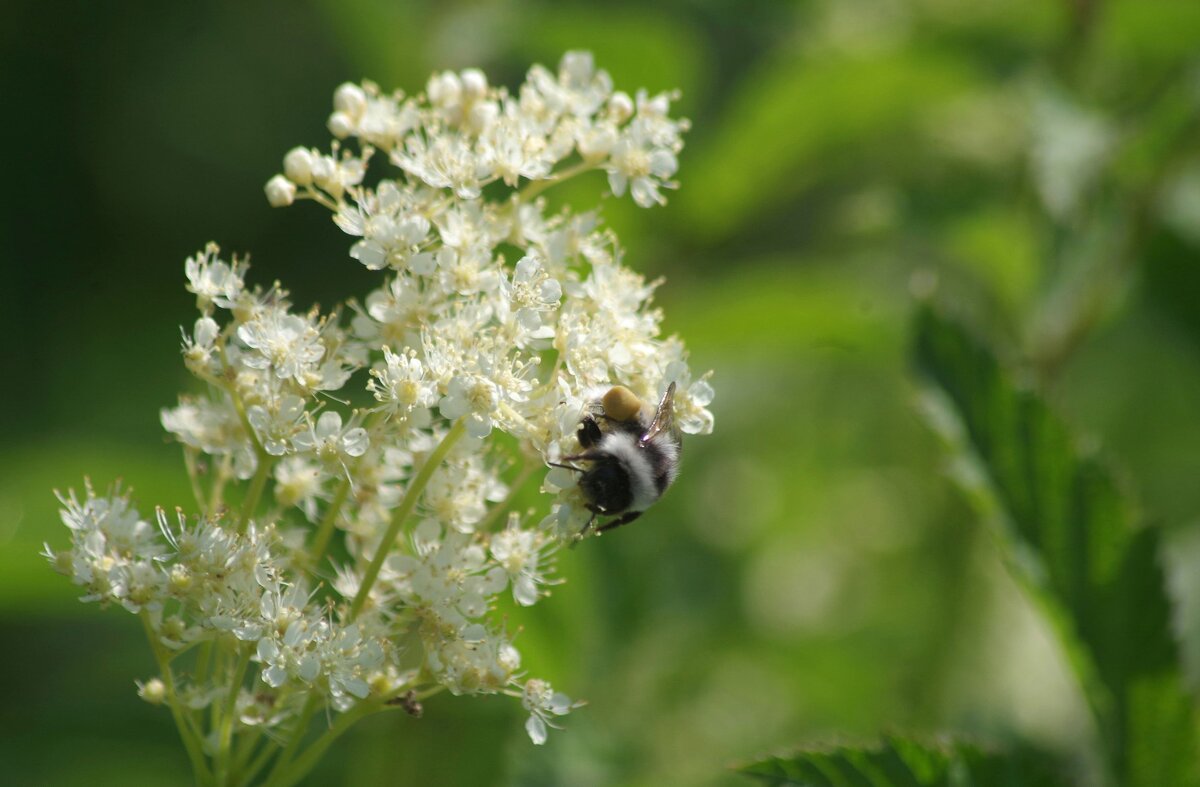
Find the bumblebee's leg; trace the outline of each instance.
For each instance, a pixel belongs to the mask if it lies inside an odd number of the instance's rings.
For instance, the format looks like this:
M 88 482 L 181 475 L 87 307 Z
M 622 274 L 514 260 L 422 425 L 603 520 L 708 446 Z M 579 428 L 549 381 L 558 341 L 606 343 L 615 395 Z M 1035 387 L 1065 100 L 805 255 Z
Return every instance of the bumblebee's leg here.
M 571 455 L 562 457 L 560 458 L 567 462 L 580 461 L 596 461 L 604 458 L 604 454 L 588 450 L 581 454 Z
M 602 433 L 595 419 L 591 416 L 587 416 L 583 420 L 577 432 L 577 438 L 582 448 L 588 449 L 599 443 L 602 437 Z
M 598 513 L 597 509 L 591 509 L 592 515 L 584 526 L 580 531 L 577 538 L 582 538 L 591 528 L 597 517 Z
M 576 472 L 584 472 L 583 469 L 573 466 L 573 465 L 550 461 L 548 461 L 547 464 L 552 467 L 560 468 L 565 469 Z
M 601 533 L 621 526 L 632 522 L 639 518 L 643 512 L 639 511 L 631 511 L 597 528 L 597 533 Z

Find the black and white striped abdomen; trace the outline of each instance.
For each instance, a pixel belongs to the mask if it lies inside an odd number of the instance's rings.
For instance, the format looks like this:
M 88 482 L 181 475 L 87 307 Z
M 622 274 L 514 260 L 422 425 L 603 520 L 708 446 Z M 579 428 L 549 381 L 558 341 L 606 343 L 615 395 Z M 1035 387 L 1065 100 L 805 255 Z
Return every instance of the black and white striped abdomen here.
M 638 437 L 634 432 L 622 430 L 608 433 L 602 439 L 598 447 L 599 451 L 608 454 L 617 460 L 628 476 L 632 500 L 627 511 L 644 511 L 660 497 L 674 480 L 677 473 L 679 447 L 677 442 L 665 438 L 652 440 L 644 444 L 639 443 Z

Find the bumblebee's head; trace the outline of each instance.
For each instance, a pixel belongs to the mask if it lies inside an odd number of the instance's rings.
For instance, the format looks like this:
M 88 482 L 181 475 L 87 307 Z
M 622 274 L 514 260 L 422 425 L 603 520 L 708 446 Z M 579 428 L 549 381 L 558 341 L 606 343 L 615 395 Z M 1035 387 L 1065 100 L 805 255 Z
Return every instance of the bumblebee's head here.
M 633 495 L 629 472 L 618 457 L 609 454 L 605 454 L 594 460 L 591 467 L 580 476 L 579 485 L 586 499 L 602 513 L 614 513 L 626 510 L 633 503 Z

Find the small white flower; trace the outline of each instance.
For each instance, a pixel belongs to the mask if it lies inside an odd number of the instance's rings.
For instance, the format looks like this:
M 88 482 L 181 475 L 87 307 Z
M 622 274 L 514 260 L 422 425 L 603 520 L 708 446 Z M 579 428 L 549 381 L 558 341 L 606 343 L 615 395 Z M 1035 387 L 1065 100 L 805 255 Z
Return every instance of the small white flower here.
M 202 312 L 208 313 L 211 305 L 226 309 L 232 309 L 243 292 L 244 285 L 243 278 L 247 267 L 245 263 L 235 259 L 231 264 L 219 259 L 219 247 L 214 243 L 210 243 L 198 254 L 188 258 L 185 262 L 185 272 L 189 283 L 187 289 L 197 296 L 197 304 Z
M 370 442 L 366 430 L 361 427 L 351 427 L 344 429 L 341 415 L 334 411 L 325 411 L 319 417 L 315 425 L 310 424 L 308 429 L 297 434 L 291 441 L 296 451 L 305 452 L 311 451 L 325 464 L 335 464 L 344 463 L 347 457 L 361 457 L 366 451 Z
M 164 408 L 160 413 L 160 421 L 164 429 L 174 435 L 180 442 L 209 454 L 222 455 L 235 453 L 247 446 L 246 437 L 236 411 L 228 400 L 195 399 L 183 397 L 176 408 Z
M 419 252 L 420 246 L 428 234 L 430 227 L 429 221 L 422 216 L 416 215 L 401 217 L 379 215 L 368 219 L 364 232 L 365 239 L 355 244 L 351 249 L 350 255 L 371 270 L 379 270 L 389 266 L 397 268 L 406 266 L 419 273 L 428 273 L 432 271 L 432 254 Z
M 343 712 L 353 706 L 355 699 L 364 699 L 371 693 L 366 677 L 383 663 L 385 653 L 375 637 L 363 636 L 362 627 L 356 623 L 342 627 L 330 626 L 330 630 L 316 648 L 316 656 L 320 664 L 321 673 L 326 679 L 334 706 Z
M 321 497 L 323 482 L 328 476 L 321 467 L 310 462 L 307 458 L 300 456 L 289 456 L 277 463 L 273 469 L 275 483 L 274 490 L 275 501 L 284 506 L 297 506 L 302 510 L 309 521 L 315 521 L 317 517 L 317 501 Z
M 280 687 L 290 680 L 310 684 L 320 675 L 321 663 L 315 652 L 316 644 L 327 635 L 327 625 L 317 609 L 310 605 L 307 591 L 302 584 L 286 585 L 274 582 L 263 592 L 260 603 L 261 637 L 257 643 L 254 659 L 263 665 L 262 680 L 274 689 Z
M 561 158 L 565 151 L 556 150 L 539 130 L 518 114 L 510 113 L 488 127 L 479 141 L 481 158 L 486 164 L 486 169 L 502 179 L 504 183 L 511 187 L 517 186 L 520 179 L 539 180 L 548 176 L 555 162 Z
M 474 450 L 464 456 L 452 456 L 447 460 L 447 464 L 432 477 L 423 495 L 423 507 L 437 522 L 463 533 L 473 532 L 477 523 L 487 514 L 487 502 L 498 502 L 504 499 L 508 490 L 498 478 L 494 470 L 485 464 L 482 455 Z
M 539 258 L 527 255 L 517 263 L 511 282 L 505 281 L 504 291 L 510 303 L 510 308 L 514 309 L 517 322 L 527 331 L 536 332 L 542 327 L 543 315 L 553 312 L 557 307 L 562 296 L 562 284 L 548 274 Z
M 439 407 L 442 415 L 451 421 L 466 416 L 466 426 L 468 433 L 477 438 L 484 438 L 491 432 L 493 425 L 493 417 L 500 403 L 500 390 L 494 382 L 481 375 L 468 373 L 457 375 L 451 379 L 447 389 L 447 394 L 440 400 Z
M 73 492 L 58 498 L 63 505 L 60 514 L 63 522 L 72 532 L 72 548 L 70 554 L 70 571 L 73 581 L 87 590 L 84 601 L 118 602 L 131 612 L 160 610 L 165 596 L 167 583 L 158 561 L 166 550 L 156 529 L 142 518 L 130 504 L 129 495 L 115 486 L 106 497 L 97 497 L 89 484 L 84 500 L 80 501 Z M 68 559 L 47 549 L 45 553 L 55 566 L 65 568 Z
M 488 162 L 477 155 L 466 139 L 457 135 L 441 134 L 428 138 L 415 135 L 408 137 L 403 151 L 398 148 L 392 152 L 392 160 L 396 165 L 433 188 L 450 189 L 461 199 L 475 199 L 479 197 L 483 186 L 492 177 Z
M 526 729 L 534 745 L 543 745 L 547 739 L 547 727 L 558 727 L 549 719 L 553 716 L 561 716 L 567 714 L 575 706 L 567 695 L 554 691 L 548 682 L 538 679 L 531 679 L 525 683 L 522 695 L 522 705 L 531 714 L 526 723 Z
M 339 159 L 332 156 L 314 157 L 312 168 L 313 185 L 329 194 L 336 202 L 341 200 L 345 191 L 360 184 L 365 174 L 366 162 L 364 158 L 358 158 L 345 154 Z
M 289 450 L 290 440 L 299 434 L 301 427 L 300 420 L 304 413 L 304 400 L 298 396 L 287 395 L 267 405 L 252 405 L 247 412 L 249 421 L 267 453 L 273 456 L 281 456 Z
M 426 410 L 437 401 L 434 385 L 428 378 L 424 367 L 416 352 L 410 349 L 404 354 L 393 353 L 387 345 L 383 348 L 385 367 L 371 370 L 372 379 L 366 385 L 373 395 L 390 410 L 402 415 L 407 415 L 419 410 Z
M 612 81 L 606 71 L 596 69 L 591 52 L 573 51 L 565 53 L 560 63 L 558 74 L 554 75 L 542 66 L 531 67 L 525 87 L 554 113 L 579 117 L 588 117 L 595 114 L 612 92 Z
M 544 548 L 554 549 L 540 529 L 520 529 L 515 513 L 506 528 L 493 536 L 490 543 L 490 550 L 493 557 L 507 573 L 510 581 L 514 600 L 522 606 L 532 606 L 542 594 L 538 586 L 548 583 L 545 572 L 546 555 L 541 554 Z
M 460 250 L 445 247 L 437 253 L 436 258 L 441 286 L 448 292 L 464 296 L 494 291 L 499 285 L 502 278 L 498 270 L 494 267 L 490 251 L 482 245 L 476 245 Z
M 677 359 L 670 362 L 663 371 L 662 388 L 674 381 L 677 387 L 674 399 L 674 414 L 675 422 L 679 429 L 686 434 L 711 434 L 714 423 L 714 416 L 707 408 L 714 398 L 715 393 L 709 381 L 712 372 L 706 373 L 696 380 L 692 381 L 685 359 Z
M 611 149 L 609 162 L 606 166 L 610 188 L 615 196 L 623 195 L 628 185 L 635 203 L 642 207 L 650 207 L 656 204 L 665 204 L 666 200 L 658 190 L 662 187 L 674 188 L 676 184 L 667 180 L 677 171 L 678 163 L 674 152 L 666 148 L 656 146 L 648 126 L 636 118 L 622 133 Z
M 237 336 L 246 346 L 255 352 L 244 355 L 243 362 L 247 367 L 255 369 L 271 369 L 278 378 L 290 378 L 302 385 L 306 384 L 308 376 L 326 352 L 318 331 L 308 319 L 288 313 L 278 308 L 266 309 L 253 321 L 240 325 L 237 330 Z

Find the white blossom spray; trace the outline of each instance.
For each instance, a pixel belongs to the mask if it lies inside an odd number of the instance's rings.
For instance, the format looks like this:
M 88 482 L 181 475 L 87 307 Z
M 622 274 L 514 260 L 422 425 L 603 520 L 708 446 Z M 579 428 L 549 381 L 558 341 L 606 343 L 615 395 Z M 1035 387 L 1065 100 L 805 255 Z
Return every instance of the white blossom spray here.
M 498 595 L 509 591 L 518 606 L 535 605 L 554 583 L 554 551 L 579 539 L 592 515 L 572 473 L 552 464 L 579 450 L 577 428 L 599 391 L 619 385 L 652 402 L 674 385 L 674 421 L 685 434 L 712 431 L 708 375 L 692 378 L 682 342 L 660 336 L 661 313 L 650 304 L 655 286 L 624 266 L 616 237 L 590 212 L 547 212 L 543 190 L 589 171 L 605 172 L 611 192 L 649 208 L 664 203 L 688 122 L 670 117 L 671 94 L 620 93 L 587 53 L 571 52 L 555 73 L 536 65 L 515 94 L 491 85 L 478 69 L 436 74 L 419 96 L 383 92 L 371 82 L 338 87 L 328 127 L 336 138 L 329 152 L 295 147 L 265 189 L 275 207 L 309 199 L 331 210 L 337 227 L 354 238 L 348 256 L 380 275 L 377 289 L 329 314 L 295 310 L 283 288 L 250 286 L 247 263 L 210 245 L 185 262 L 187 285 L 201 314 L 183 340 L 184 364 L 205 386 L 160 414 L 163 427 L 181 443 L 194 493 L 192 509 L 142 515 L 122 488 L 60 496 L 71 547 L 45 551 L 52 565 L 84 589 L 84 600 L 119 605 L 142 618 L 160 673 L 137 684 L 140 697 L 170 709 L 199 784 L 294 784 L 308 773 L 331 743 L 361 717 L 398 708 L 418 715 L 423 699 L 437 692 L 509 695 L 530 713 L 526 729 L 535 745 L 578 703 L 522 671 L 520 654 L 493 612 Z M 514 496 L 527 482 L 541 479 L 542 511 L 515 509 Z M 384 171 L 364 186 L 371 164 Z M 349 406 L 356 384 L 363 406 Z

